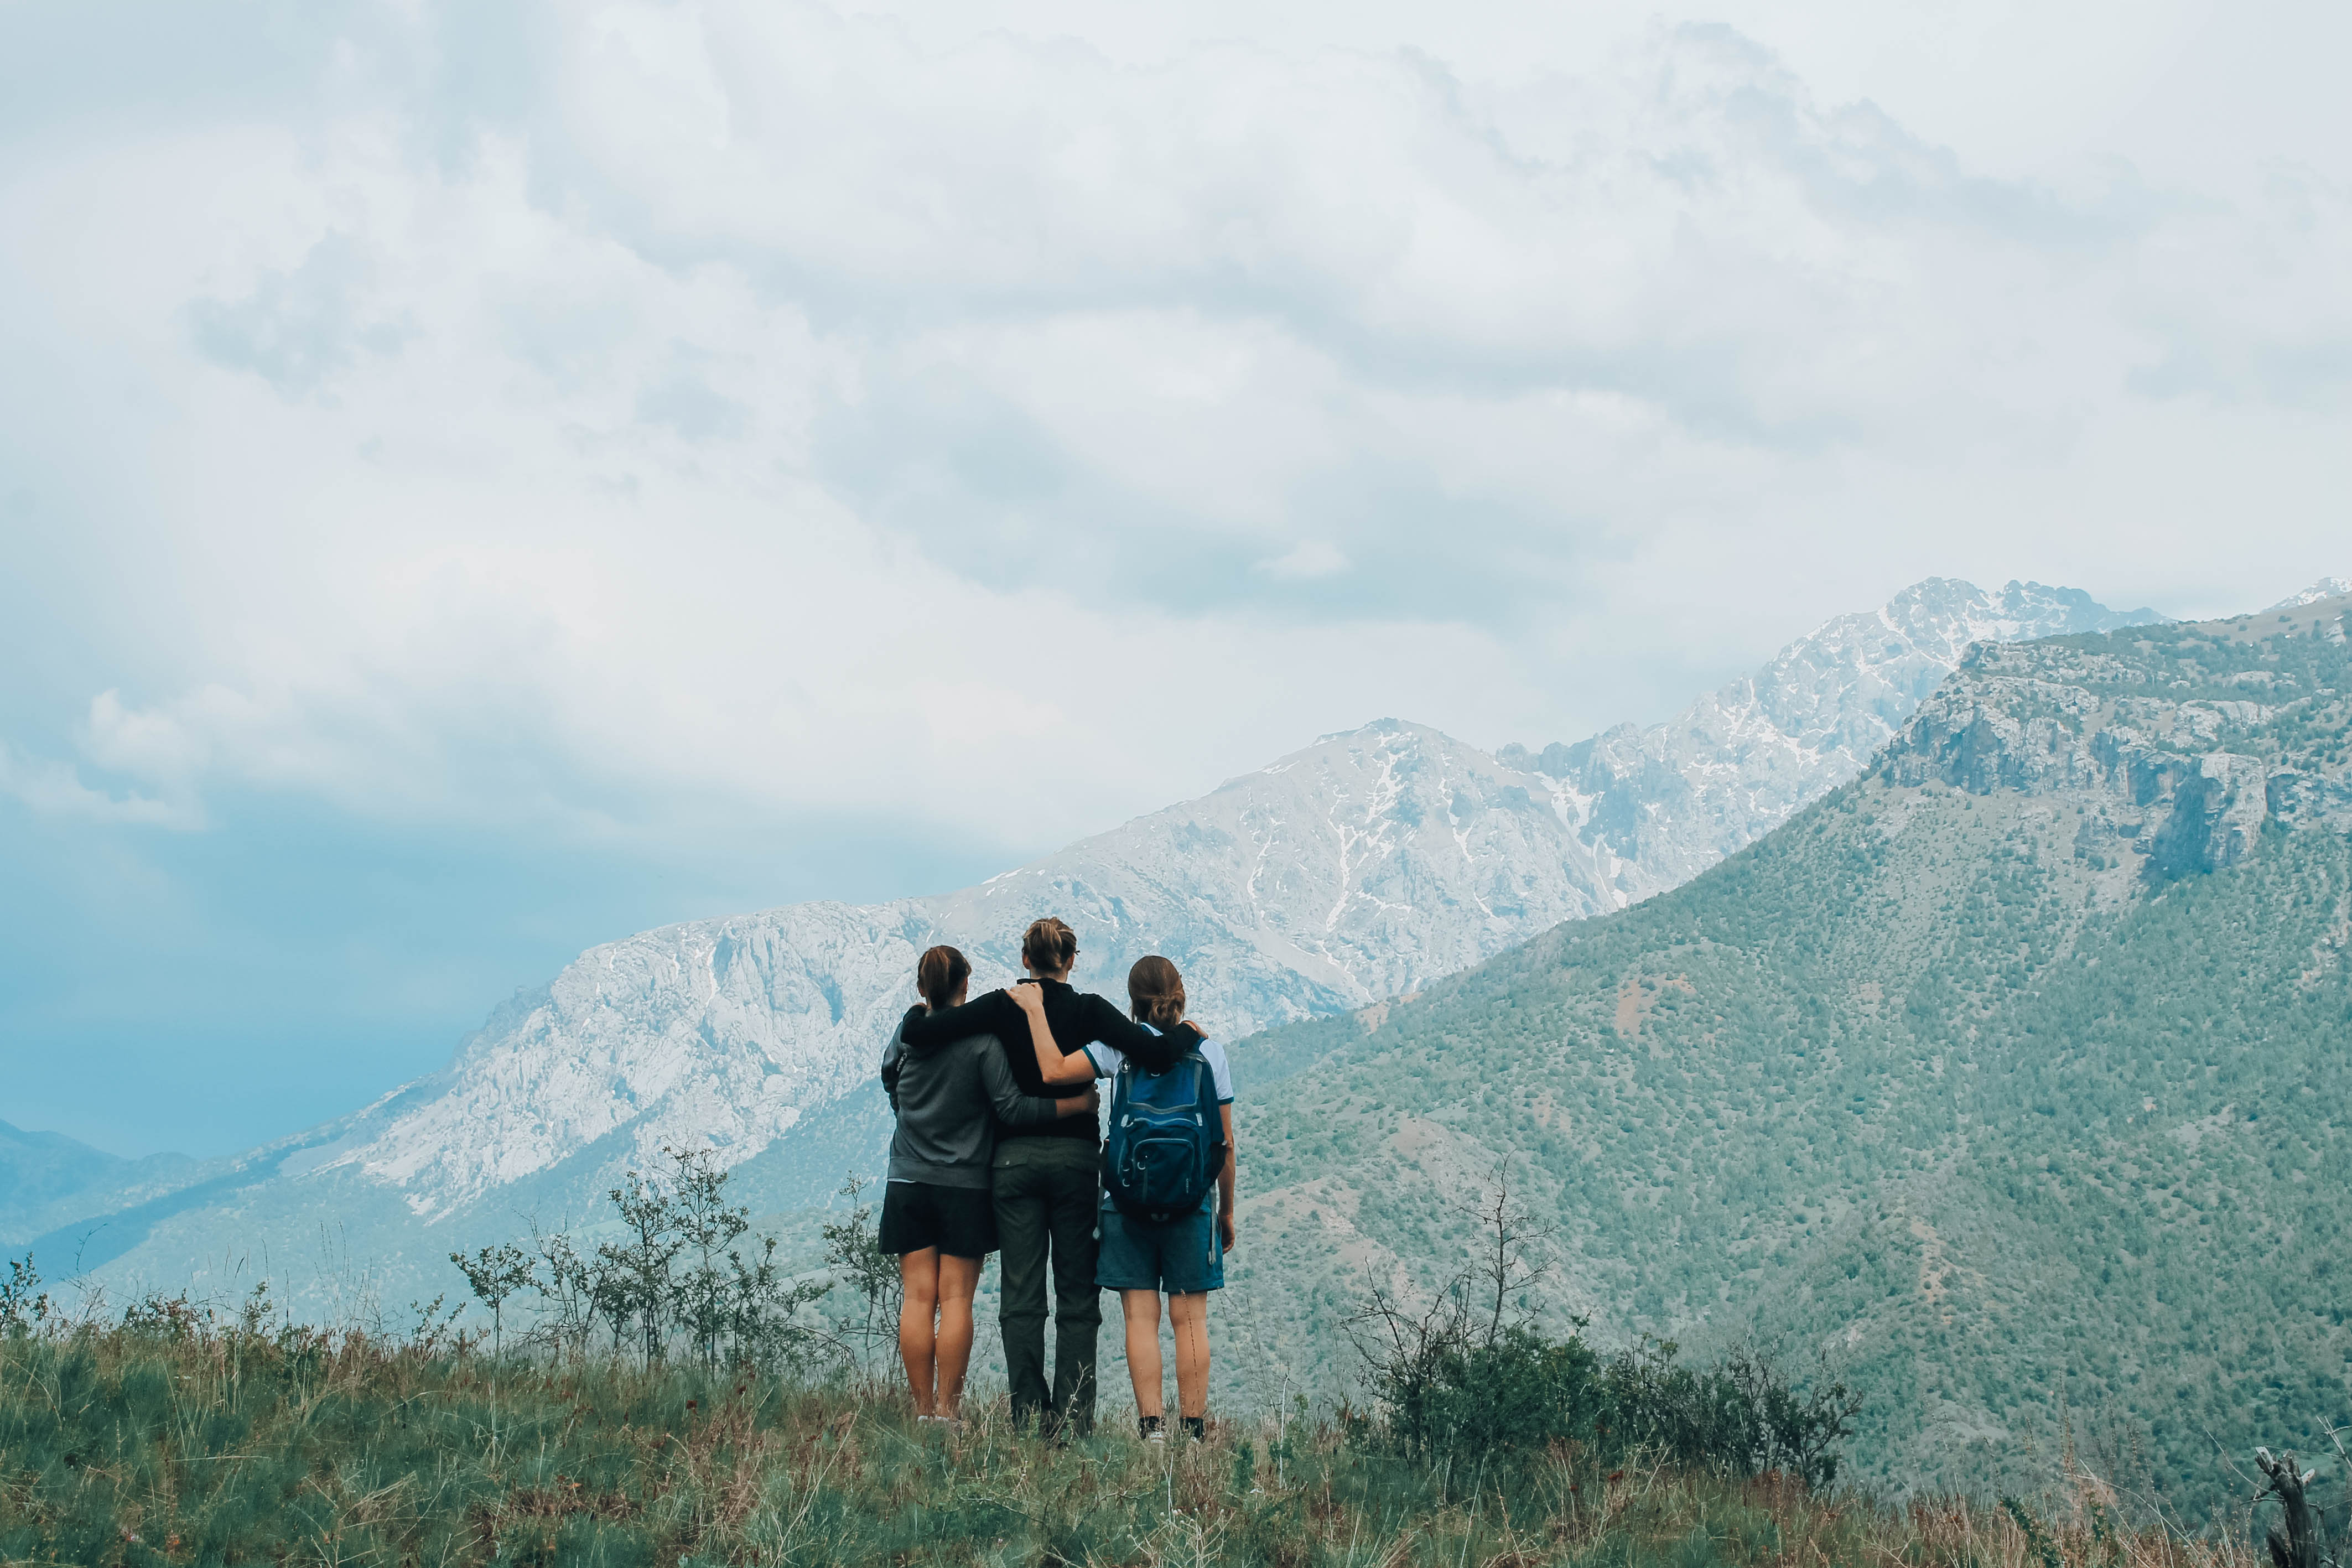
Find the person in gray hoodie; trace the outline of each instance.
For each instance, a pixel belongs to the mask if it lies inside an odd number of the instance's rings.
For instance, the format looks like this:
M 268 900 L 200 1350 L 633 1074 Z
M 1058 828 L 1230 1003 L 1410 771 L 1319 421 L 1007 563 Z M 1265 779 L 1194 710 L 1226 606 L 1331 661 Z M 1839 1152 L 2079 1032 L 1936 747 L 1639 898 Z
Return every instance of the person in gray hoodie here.
M 1013 1128 L 1040 1125 L 1066 1116 L 1095 1116 L 1096 1092 L 1056 1100 L 1024 1095 L 1007 1065 L 1005 1049 L 994 1035 L 974 1034 L 940 1048 L 908 1055 L 901 1025 L 885 1049 L 880 1074 L 896 1115 L 878 1241 L 881 1251 L 899 1257 L 903 1291 L 898 1345 L 919 1419 L 956 1420 L 973 1341 L 972 1301 L 983 1258 L 998 1246 L 991 1188 L 991 1166 L 998 1121 Z M 942 1009 L 965 1002 L 971 971 L 967 959 L 954 947 L 936 945 L 921 955 L 917 984 L 929 1009 Z

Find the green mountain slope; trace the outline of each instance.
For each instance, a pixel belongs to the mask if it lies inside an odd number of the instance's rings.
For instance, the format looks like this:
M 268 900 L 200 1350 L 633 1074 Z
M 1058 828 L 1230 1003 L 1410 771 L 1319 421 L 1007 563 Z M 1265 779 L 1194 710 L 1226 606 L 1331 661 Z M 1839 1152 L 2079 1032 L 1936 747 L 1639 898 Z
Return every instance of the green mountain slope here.
M 2047 1472 L 2064 1413 L 2120 1479 L 2200 1512 L 2218 1496 L 2215 1449 L 2312 1440 L 2318 1419 L 2352 1417 L 2352 780 L 2347 780 L 2345 600 L 2275 616 L 1980 648 L 1864 777 L 1698 880 L 1612 918 L 1570 925 L 1411 999 L 1255 1040 L 1243 1050 L 1245 1241 L 1223 1311 L 1230 1376 L 1346 1394 L 1355 1364 L 1339 1320 L 1370 1278 L 1428 1286 L 1462 1259 L 1471 1228 L 1455 1205 L 1505 1157 L 1559 1232 L 1553 1301 L 1614 1334 L 1749 1335 L 1790 1356 L 1823 1349 L 1871 1400 L 1853 1461 L 1866 1477 L 1914 1489 L 2007 1484 Z

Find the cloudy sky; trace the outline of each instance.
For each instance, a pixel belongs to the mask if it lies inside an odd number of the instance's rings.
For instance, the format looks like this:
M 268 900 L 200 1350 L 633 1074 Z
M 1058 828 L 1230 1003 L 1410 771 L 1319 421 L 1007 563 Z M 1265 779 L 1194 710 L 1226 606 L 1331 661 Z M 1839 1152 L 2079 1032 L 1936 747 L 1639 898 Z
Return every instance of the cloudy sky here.
M 121 1151 L 224 1152 L 351 1108 L 442 1059 L 493 1004 L 592 942 L 659 922 L 821 896 L 862 900 L 955 886 L 1377 716 L 1413 717 L 1488 746 L 1658 718 L 1817 623 L 1930 574 L 2061 583 L 2177 614 L 2253 607 L 2352 563 L 2352 103 L 2339 89 L 2352 12 L 2320 4 L 1472 4 L 877 0 L 561 4 L 0 1 L 0 1113 Z

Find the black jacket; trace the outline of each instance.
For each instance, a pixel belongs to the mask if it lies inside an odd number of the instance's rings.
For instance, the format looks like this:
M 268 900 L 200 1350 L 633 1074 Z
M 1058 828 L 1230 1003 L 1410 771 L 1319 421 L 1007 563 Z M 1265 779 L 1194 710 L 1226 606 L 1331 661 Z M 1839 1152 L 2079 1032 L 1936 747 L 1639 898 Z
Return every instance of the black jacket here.
M 975 1035 L 993 1034 L 1002 1044 L 1009 1068 L 1023 1095 L 1051 1100 L 1072 1090 L 1045 1084 L 1037 1066 L 1026 1016 L 1004 991 L 993 991 L 960 1006 L 929 1013 L 919 1005 L 909 1009 L 901 1025 L 901 1037 L 907 1050 L 919 1052 Z M 1111 1002 L 1097 994 L 1078 992 L 1062 981 L 1031 981 L 1045 989 L 1045 1017 L 1057 1047 L 1066 1056 L 1093 1042 L 1106 1044 L 1136 1058 L 1139 1065 L 1156 1067 L 1172 1052 L 1170 1040 L 1132 1021 Z M 997 1123 L 998 1142 L 1024 1137 L 1056 1137 L 1097 1142 L 1097 1120 L 1080 1114 L 1026 1128 Z

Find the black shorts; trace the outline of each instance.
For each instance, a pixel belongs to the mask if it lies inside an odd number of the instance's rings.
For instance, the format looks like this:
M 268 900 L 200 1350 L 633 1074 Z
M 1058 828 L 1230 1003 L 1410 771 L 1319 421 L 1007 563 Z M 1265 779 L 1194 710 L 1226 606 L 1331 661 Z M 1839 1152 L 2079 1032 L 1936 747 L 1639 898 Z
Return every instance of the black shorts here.
M 881 1252 L 897 1257 L 933 1247 L 949 1256 L 979 1259 L 999 1249 L 992 1192 L 986 1188 L 962 1188 L 919 1182 L 892 1181 L 887 1183 L 877 1240 Z

